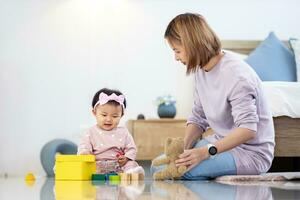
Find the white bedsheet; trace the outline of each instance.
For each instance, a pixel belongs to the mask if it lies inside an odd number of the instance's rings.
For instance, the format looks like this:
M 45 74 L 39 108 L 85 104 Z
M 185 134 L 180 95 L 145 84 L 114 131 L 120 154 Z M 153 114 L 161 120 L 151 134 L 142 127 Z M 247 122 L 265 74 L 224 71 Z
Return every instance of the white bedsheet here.
M 267 100 L 272 112 L 273 116 L 273 117 L 284 116 L 288 116 L 294 118 L 300 118 L 300 82 L 266 82 L 266 81 L 262 84 L 264 89 Z

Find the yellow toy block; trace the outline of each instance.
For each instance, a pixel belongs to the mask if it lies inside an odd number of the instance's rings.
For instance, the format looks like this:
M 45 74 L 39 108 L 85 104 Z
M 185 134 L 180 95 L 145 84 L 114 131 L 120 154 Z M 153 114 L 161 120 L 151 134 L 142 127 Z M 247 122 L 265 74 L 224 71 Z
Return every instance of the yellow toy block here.
M 92 173 L 96 173 L 96 167 L 95 156 L 93 155 L 56 155 L 55 170 L 55 180 L 91 180 Z
M 55 181 L 55 199 L 58 200 L 95 200 L 96 198 L 96 187 L 92 185 L 91 181 Z

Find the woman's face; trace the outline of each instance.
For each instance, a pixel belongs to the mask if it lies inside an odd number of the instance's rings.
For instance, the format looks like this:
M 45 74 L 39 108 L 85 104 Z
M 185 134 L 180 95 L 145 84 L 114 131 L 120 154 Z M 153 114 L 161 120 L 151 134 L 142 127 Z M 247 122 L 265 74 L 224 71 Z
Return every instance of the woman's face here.
M 174 52 L 175 56 L 175 60 L 179 61 L 183 64 L 186 65 L 187 63 L 187 59 L 186 54 L 184 48 L 181 44 L 174 42 L 170 42 L 167 38 L 167 41 L 169 45 Z

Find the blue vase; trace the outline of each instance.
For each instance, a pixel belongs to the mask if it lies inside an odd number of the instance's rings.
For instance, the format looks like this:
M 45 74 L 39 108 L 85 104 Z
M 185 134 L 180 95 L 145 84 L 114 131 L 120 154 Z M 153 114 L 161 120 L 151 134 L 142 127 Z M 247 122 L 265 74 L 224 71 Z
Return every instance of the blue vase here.
M 158 114 L 160 118 L 174 118 L 176 114 L 176 108 L 174 104 L 160 104 L 158 107 Z

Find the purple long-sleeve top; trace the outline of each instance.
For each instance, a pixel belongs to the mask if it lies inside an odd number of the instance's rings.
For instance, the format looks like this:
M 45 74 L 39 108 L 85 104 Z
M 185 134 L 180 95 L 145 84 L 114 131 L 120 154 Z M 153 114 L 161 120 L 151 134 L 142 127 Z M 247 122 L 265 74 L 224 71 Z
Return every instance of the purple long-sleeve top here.
M 255 138 L 248 141 L 230 150 L 234 157 L 237 170 L 237 174 L 258 174 L 269 171 L 274 155 L 274 148 L 275 144 L 274 137 L 274 128 L 272 116 L 264 95 L 260 79 L 250 66 L 235 55 L 227 51 L 216 66 L 207 72 L 199 68 L 195 73 L 195 85 L 194 104 L 192 109 L 192 113 L 187 122 L 195 124 L 204 132 L 208 127 L 213 128 L 214 134 L 204 138 L 212 144 L 225 137 L 234 129 L 238 127 L 246 128 L 255 132 Z

